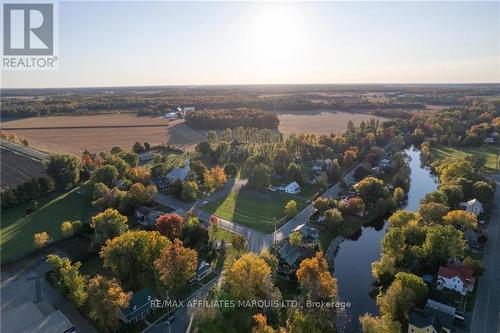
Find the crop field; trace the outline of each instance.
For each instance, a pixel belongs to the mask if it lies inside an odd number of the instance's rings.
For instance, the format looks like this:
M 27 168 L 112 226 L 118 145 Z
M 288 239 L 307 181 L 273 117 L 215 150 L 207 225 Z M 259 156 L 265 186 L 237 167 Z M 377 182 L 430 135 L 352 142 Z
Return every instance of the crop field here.
M 241 224 L 266 233 L 273 233 L 275 223 L 277 229 L 286 220 L 284 212 L 284 207 L 289 200 L 294 200 L 298 203 L 299 211 L 305 207 L 306 200 L 292 197 L 282 193 L 263 193 L 254 191 L 240 190 L 239 192 L 233 191 L 226 197 L 203 206 L 201 209 L 233 222 Z
M 347 129 L 347 124 L 350 119 L 357 125 L 362 121 L 367 121 L 372 118 L 379 119 L 382 121 L 386 119 L 384 118 L 367 114 L 339 112 L 324 110 L 310 111 L 298 111 L 276 112 L 280 121 L 279 127 L 279 131 L 287 135 L 294 133 L 306 133 L 323 134 L 327 135 L 332 133 L 337 134 L 345 132 Z
M 129 150 L 136 141 L 157 144 L 162 142 L 188 150 L 192 150 L 196 144 L 204 140 L 203 134 L 189 129 L 182 120 L 171 121 L 165 118 L 138 116 L 130 114 L 108 114 L 104 115 L 61 116 L 32 118 L 9 121 L 2 124 L 2 130 L 8 134 L 12 132 L 27 139 L 31 146 L 47 151 L 69 153 L 80 157 L 84 150 L 95 152 L 108 151 L 113 147 L 118 146 Z
M 1 189 L 16 186 L 34 177 L 48 177 L 41 162 L 23 155 L 18 154 L 2 147 L 0 150 L 1 172 Z

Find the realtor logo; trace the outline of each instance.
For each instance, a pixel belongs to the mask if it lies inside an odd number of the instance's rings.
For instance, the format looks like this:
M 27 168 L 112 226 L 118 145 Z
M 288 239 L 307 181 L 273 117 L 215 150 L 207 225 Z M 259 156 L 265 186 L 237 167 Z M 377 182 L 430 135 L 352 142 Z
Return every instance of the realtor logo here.
M 3 69 L 53 69 L 57 60 L 56 36 L 57 28 L 55 17 L 56 15 L 57 4 L 49 1 L 28 3 L 21 2 L 11 3 L 4 3 L 2 8 L 3 26 L 3 54 L 2 65 Z

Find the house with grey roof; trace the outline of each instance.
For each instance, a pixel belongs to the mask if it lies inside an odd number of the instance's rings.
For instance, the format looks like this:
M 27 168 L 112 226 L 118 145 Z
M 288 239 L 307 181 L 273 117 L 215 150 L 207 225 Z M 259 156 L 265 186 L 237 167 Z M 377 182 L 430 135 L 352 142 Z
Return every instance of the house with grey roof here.
M 190 171 L 190 163 L 188 159 L 186 159 L 183 167 L 178 167 L 174 168 L 167 174 L 166 178 L 171 182 L 178 180 L 183 181 L 187 178 L 188 174 Z
M 154 306 L 153 301 L 155 298 L 155 294 L 152 289 L 148 288 L 144 288 L 136 292 L 133 292 L 129 305 L 125 308 L 120 310 L 120 318 L 123 322 L 128 323 L 134 323 L 139 321 L 143 319 L 150 313 L 156 309 Z

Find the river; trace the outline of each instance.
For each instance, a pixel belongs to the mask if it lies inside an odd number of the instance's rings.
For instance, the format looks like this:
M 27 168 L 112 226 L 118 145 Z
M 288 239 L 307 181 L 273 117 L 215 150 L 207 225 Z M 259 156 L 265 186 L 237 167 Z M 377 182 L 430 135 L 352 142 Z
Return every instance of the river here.
M 360 332 L 360 327 L 358 317 L 365 313 L 379 314 L 373 292 L 373 285 L 374 279 L 371 274 L 371 263 L 378 260 L 380 256 L 380 242 L 384 235 L 387 227 L 386 220 L 380 220 L 368 226 L 363 226 L 351 240 L 346 240 L 341 243 L 335 260 L 334 274 L 337 279 L 339 299 L 345 302 L 351 302 L 351 307 L 340 312 L 337 321 L 337 328 L 339 332 Z M 438 184 L 427 168 L 422 168 L 420 162 L 420 151 L 413 148 L 405 149 L 406 154 L 410 157 L 409 165 L 411 170 L 410 185 L 407 202 L 401 209 L 417 211 L 420 200 L 428 193 L 437 189 Z

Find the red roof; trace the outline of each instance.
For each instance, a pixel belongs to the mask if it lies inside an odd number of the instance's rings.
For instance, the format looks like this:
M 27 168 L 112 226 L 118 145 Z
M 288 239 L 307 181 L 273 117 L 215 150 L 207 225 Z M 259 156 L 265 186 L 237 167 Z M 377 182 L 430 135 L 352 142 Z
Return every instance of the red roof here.
M 438 274 L 440 276 L 450 279 L 456 276 L 465 284 L 463 285 L 469 285 L 469 284 L 473 286 L 475 282 L 475 278 L 472 270 L 461 265 L 448 264 L 447 267 L 440 266 Z

